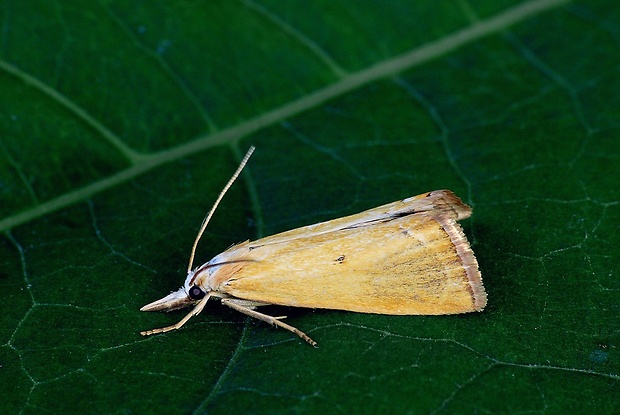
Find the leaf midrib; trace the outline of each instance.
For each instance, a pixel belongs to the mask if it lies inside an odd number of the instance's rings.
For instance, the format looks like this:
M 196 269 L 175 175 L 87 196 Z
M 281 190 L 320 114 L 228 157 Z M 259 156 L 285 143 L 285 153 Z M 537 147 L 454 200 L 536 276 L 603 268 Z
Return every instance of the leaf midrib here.
M 5 61 L 0 60 L 0 69 L 37 89 L 57 102 L 101 134 L 129 159 L 133 165 L 112 175 L 52 199 L 33 207 L 0 220 L 0 232 L 5 232 L 51 213 L 84 201 L 99 193 L 112 188 L 160 166 L 221 144 L 228 144 L 239 154 L 237 147 L 241 139 L 259 130 L 268 127 L 374 81 L 392 76 L 440 57 L 456 49 L 496 32 L 504 30 L 513 25 L 529 18 L 570 2 L 572 0 L 533 0 L 516 6 L 487 19 L 476 21 L 471 25 L 435 41 L 426 44 L 390 59 L 385 60 L 358 72 L 343 76 L 339 81 L 308 94 L 296 100 L 250 119 L 236 126 L 202 136 L 184 144 L 152 154 L 141 154 L 128 147 L 113 133 L 66 97 Z

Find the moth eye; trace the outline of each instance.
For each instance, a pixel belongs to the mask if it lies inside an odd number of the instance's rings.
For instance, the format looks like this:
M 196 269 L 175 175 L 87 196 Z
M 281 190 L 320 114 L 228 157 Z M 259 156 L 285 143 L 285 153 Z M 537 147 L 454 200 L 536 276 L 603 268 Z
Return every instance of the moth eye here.
M 200 288 L 198 286 L 194 285 L 189 290 L 189 294 L 188 292 L 189 297 L 193 300 L 199 300 L 205 297 L 206 293 Z

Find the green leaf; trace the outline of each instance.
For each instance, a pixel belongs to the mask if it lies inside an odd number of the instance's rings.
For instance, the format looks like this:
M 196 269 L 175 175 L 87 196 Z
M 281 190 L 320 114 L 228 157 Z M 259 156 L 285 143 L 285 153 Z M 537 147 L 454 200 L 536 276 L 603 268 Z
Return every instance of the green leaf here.
M 87 2 L 6 0 L 1 4 L 0 83 L 0 380 L 2 413 L 408 413 L 415 414 L 526 413 L 536 414 L 620 412 L 620 281 L 618 274 L 620 235 L 620 98 L 619 55 L 620 10 L 613 1 L 336 1 Z M 176 323 L 185 313 L 140 313 L 138 308 L 181 286 L 197 227 L 248 147 L 258 146 L 245 172 L 223 200 L 199 246 L 197 262 L 205 261 L 234 243 L 357 212 L 434 189 L 450 188 L 474 207 L 474 215 L 463 224 L 479 261 L 490 303 L 482 314 L 449 316 L 388 316 L 277 307 L 264 309 L 311 335 L 320 345 L 316 350 L 290 333 L 250 319 L 214 302 L 179 331 L 143 338 L 138 331 Z

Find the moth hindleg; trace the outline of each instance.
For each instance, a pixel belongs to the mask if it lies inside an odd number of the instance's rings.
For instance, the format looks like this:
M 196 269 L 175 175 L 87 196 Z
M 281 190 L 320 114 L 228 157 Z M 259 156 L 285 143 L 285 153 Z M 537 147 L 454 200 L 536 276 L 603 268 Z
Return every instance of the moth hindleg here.
M 251 307 L 256 306 L 251 303 L 248 306 L 248 301 L 227 298 L 221 300 L 221 303 L 226 305 L 237 311 L 249 316 L 263 321 L 272 325 L 281 327 L 295 334 L 316 348 L 317 343 L 304 333 L 296 328 L 280 321 L 283 317 L 275 317 L 264 314 L 252 309 Z M 262 305 L 261 303 L 256 305 Z

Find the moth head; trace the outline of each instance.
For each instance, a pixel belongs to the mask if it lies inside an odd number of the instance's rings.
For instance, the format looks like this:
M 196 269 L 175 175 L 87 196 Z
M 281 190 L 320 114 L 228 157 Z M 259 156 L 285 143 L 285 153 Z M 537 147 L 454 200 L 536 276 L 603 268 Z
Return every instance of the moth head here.
M 139 310 L 144 311 L 171 311 L 183 308 L 188 306 L 193 305 L 203 299 L 206 295 L 207 291 L 199 285 L 195 283 L 192 272 L 187 278 L 185 286 L 174 292 L 158 300 L 144 306 Z

